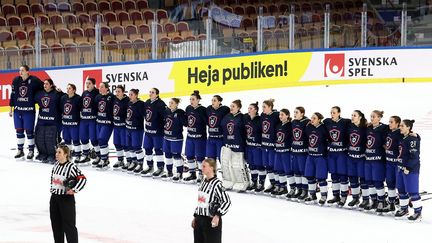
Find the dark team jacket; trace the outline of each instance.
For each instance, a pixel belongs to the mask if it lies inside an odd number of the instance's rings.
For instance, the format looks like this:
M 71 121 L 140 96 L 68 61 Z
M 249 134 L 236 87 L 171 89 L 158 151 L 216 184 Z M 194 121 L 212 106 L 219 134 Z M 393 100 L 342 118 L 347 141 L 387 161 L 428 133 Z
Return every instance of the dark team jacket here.
M 118 99 L 117 97 L 114 98 L 113 113 L 113 122 L 114 126 L 121 127 L 126 125 L 126 117 L 129 100 L 129 96 L 128 98 L 125 94 L 124 97 L 122 99 Z
M 81 119 L 86 120 L 95 120 L 97 115 L 98 108 L 98 104 L 95 101 L 96 96 L 99 94 L 99 90 L 95 88 L 90 92 L 86 90 L 82 93 L 82 102 Z
M 348 150 L 348 156 L 353 158 L 357 158 L 357 159 L 366 157 L 365 156 L 366 142 L 366 127 L 361 127 L 357 126 L 353 123 L 351 123 L 348 128 L 348 135 L 349 139 Z
M 82 103 L 82 99 L 80 95 L 76 94 L 74 96 L 70 97 L 66 94 L 61 97 L 60 108 L 61 108 L 62 120 L 62 124 L 65 126 L 75 126 L 79 124 L 80 118 L 80 114 Z
M 308 138 L 306 134 L 306 127 L 308 123 L 309 125 L 310 119 L 306 117 L 304 117 L 300 120 L 293 120 L 292 123 L 292 142 L 291 147 L 293 155 L 294 154 L 307 154 L 308 150 Z
M 142 100 L 137 100 L 137 101 L 133 103 L 134 102 L 129 101 L 127 109 L 126 122 L 126 127 L 127 129 L 136 130 L 143 130 L 144 128 L 145 108 L 145 104 Z
M 246 133 L 246 145 L 248 146 L 261 147 L 262 137 L 262 131 L 261 118 L 259 115 L 255 116 L 252 120 L 251 117 L 247 114 L 245 115 L 244 116 L 244 121 Z
M 158 98 L 153 101 L 152 102 L 149 98 L 145 103 L 146 114 L 145 119 L 145 125 L 146 133 L 158 135 L 162 136 L 164 133 L 164 114 L 166 109 L 166 105 L 164 101 Z
M 9 105 L 10 107 L 14 107 L 14 109 L 22 111 L 35 111 L 35 96 L 37 92 L 43 90 L 43 83 L 38 77 L 30 75 L 25 81 L 19 76 L 15 77 L 12 82 L 12 88 L 10 100 Z
M 40 91 L 36 94 L 35 99 L 39 106 L 38 121 L 38 125 L 47 125 L 58 126 L 61 122 L 61 99 L 64 94 L 63 92 L 59 92 L 53 88 L 50 92 Z
M 268 115 L 264 113 L 261 114 L 262 135 L 262 146 L 265 148 L 273 148 L 275 147 L 276 135 L 276 127 L 280 122 L 279 116 L 279 112 L 275 111 L 273 111 Z
M 190 105 L 188 105 L 185 110 L 188 124 L 187 125 L 187 137 L 192 138 L 203 138 L 205 139 L 207 135 L 206 132 L 206 123 L 207 119 L 206 110 L 203 106 L 199 105 L 195 108 L 194 108 Z
M 392 131 L 391 131 L 387 134 L 386 141 L 386 147 L 385 151 L 386 155 L 386 161 L 391 162 L 396 162 L 398 161 L 399 151 L 399 145 L 400 141 L 403 137 L 404 136 L 400 133 L 400 129 L 396 129 Z
M 112 125 L 113 121 L 113 108 L 115 97 L 112 93 L 108 92 L 106 95 L 98 94 L 95 98 L 95 103 L 97 104 L 98 112 L 97 110 L 96 122 L 100 124 Z
M 334 121 L 330 118 L 326 118 L 323 122 L 328 132 L 329 141 L 328 146 L 328 151 L 329 153 L 346 151 L 348 146 L 348 138 L 347 133 L 348 127 L 351 122 L 349 119 L 340 118 L 336 121 Z
M 228 113 L 223 119 L 221 123 L 222 128 L 224 145 L 230 149 L 235 152 L 244 152 L 246 138 L 243 113 L 239 112 L 235 114 Z
M 288 152 L 291 150 L 292 138 L 292 126 L 291 122 L 288 121 L 284 123 L 279 123 L 276 128 L 276 134 L 275 151 L 278 152 Z
M 381 123 L 375 127 L 371 126 L 373 125 L 368 126 L 367 131 L 367 137 L 366 148 L 365 152 L 366 160 L 380 160 L 385 161 L 385 143 L 388 131 L 389 131 L 388 127 L 389 126 Z
M 211 105 L 209 106 L 208 106 L 206 110 L 206 114 L 208 118 L 207 120 L 208 130 L 208 137 L 211 138 L 222 138 L 223 136 L 222 130 L 221 127 L 221 122 L 224 117 L 230 112 L 230 108 L 226 106 L 221 106 L 217 109 L 214 109 Z
M 419 135 L 415 136 L 409 135 L 404 137 L 400 140 L 399 147 L 399 159 L 398 161 L 400 166 L 404 167 L 408 169 L 410 173 L 419 173 L 420 169 L 420 141 L 421 139 Z
M 311 156 L 325 156 L 327 151 L 327 144 L 328 132 L 324 125 L 321 122 L 316 128 L 313 124 L 308 124 L 306 127 L 306 132 L 308 139 L 308 154 Z
M 173 141 L 179 141 L 183 140 L 183 127 L 188 125 L 187 124 L 187 117 L 186 119 L 185 111 L 181 109 L 177 109 L 173 111 L 169 108 L 165 110 L 165 118 L 164 133 L 164 137 L 166 140 Z

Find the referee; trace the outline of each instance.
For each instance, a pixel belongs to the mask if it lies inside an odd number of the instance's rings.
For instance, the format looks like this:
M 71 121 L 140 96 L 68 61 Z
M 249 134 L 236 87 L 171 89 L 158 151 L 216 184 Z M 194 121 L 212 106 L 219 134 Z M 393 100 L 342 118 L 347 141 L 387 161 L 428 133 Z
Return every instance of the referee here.
M 202 171 L 205 177 L 205 179 L 199 187 L 198 196 L 198 205 L 195 211 L 192 223 L 192 227 L 194 230 L 194 243 L 221 243 L 222 233 L 222 221 L 221 216 L 226 214 L 231 204 L 230 198 L 223 187 L 221 181 L 217 178 L 216 173 L 217 165 L 215 159 L 208 158 L 203 161 L 202 166 Z
M 54 239 L 55 243 L 63 243 L 65 234 L 68 243 L 78 243 L 78 234 L 76 226 L 76 215 L 74 194 L 80 191 L 86 185 L 86 179 L 85 177 L 74 163 L 70 162 L 70 149 L 65 145 L 59 145 L 56 151 L 56 159 L 57 161 L 54 165 L 51 175 L 51 185 L 50 216 Z

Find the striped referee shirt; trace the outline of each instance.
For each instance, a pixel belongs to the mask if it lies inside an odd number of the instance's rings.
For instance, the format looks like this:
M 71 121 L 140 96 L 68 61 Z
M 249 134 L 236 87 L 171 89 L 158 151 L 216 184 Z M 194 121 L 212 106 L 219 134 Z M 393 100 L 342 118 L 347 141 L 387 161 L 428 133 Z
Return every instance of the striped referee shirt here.
M 195 211 L 194 216 L 206 216 L 210 217 L 215 216 L 210 213 L 210 209 L 212 205 L 216 205 L 217 211 L 213 214 L 221 216 L 226 214 L 231 204 L 230 199 L 223 186 L 221 181 L 215 176 L 209 180 L 205 179 L 200 186 L 198 192 L 198 205 Z
M 50 193 L 58 195 L 65 195 L 68 189 L 64 186 L 64 182 L 66 179 L 72 177 L 77 179 L 77 183 L 75 187 L 71 189 L 76 193 L 83 189 L 86 183 L 86 177 L 82 174 L 80 170 L 74 163 L 68 161 L 62 165 L 58 162 L 55 163 L 51 174 L 51 186 Z

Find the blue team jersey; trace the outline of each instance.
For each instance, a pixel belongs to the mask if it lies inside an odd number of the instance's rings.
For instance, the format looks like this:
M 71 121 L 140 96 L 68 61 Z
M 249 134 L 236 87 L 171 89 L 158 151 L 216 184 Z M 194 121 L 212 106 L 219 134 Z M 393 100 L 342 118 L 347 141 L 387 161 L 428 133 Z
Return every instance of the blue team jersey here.
M 396 130 L 391 131 L 387 134 L 386 141 L 385 150 L 386 156 L 386 160 L 390 162 L 397 162 L 397 159 L 399 155 L 399 145 L 401 138 L 402 140 L 403 135 L 401 134 L 399 129 L 394 129 Z
M 129 101 L 126 116 L 126 128 L 129 129 L 136 130 L 140 130 L 144 129 L 145 108 L 145 105 L 143 101 L 139 100 L 135 102 Z
M 348 138 L 347 133 L 348 127 L 351 122 L 349 119 L 340 118 L 336 121 L 333 120 L 329 118 L 328 118 L 323 121 L 323 122 L 326 127 L 328 131 L 329 142 L 328 145 L 328 150 L 330 153 L 333 152 L 338 152 L 345 151 L 347 150 L 348 142 Z
M 166 140 L 173 141 L 178 141 L 183 140 L 183 127 L 187 125 L 187 119 L 185 113 L 185 111 L 181 109 L 177 109 L 173 111 L 169 109 L 166 109 L 165 114 L 164 137 Z
M 383 160 L 385 157 L 385 144 L 386 138 L 388 131 L 388 126 L 384 124 L 380 123 L 380 124 L 374 127 L 372 125 L 368 126 L 367 131 L 367 137 L 366 148 L 365 152 L 366 160 Z
M 404 137 L 400 140 L 399 147 L 399 154 L 398 161 L 400 166 L 406 167 L 410 172 L 411 173 L 419 173 L 420 169 L 420 141 L 421 139 L 419 135 L 415 136 L 409 135 Z
M 306 129 L 306 133 L 308 137 L 308 154 L 312 156 L 324 156 L 326 155 L 327 147 L 327 138 L 328 132 L 324 125 L 322 123 L 315 127 L 315 126 L 311 124 L 307 125 Z
M 111 125 L 113 122 L 113 108 L 115 96 L 111 93 L 107 93 L 106 95 L 98 94 L 95 98 L 95 103 L 97 104 L 98 112 L 97 110 L 96 122 L 100 124 L 106 124 Z
M 251 118 L 247 113 L 245 116 L 244 114 L 244 119 L 246 134 L 246 144 L 249 146 L 261 147 L 262 137 L 262 131 L 261 118 L 259 115 L 255 116 L 252 120 Z
M 195 108 L 194 108 L 190 105 L 185 109 L 188 124 L 187 125 L 187 136 L 191 138 L 206 138 L 207 134 L 206 133 L 206 123 L 207 119 L 206 110 L 203 106 L 199 105 Z
M 43 122 L 45 124 L 58 125 L 61 120 L 61 97 L 65 94 L 54 89 L 49 92 L 44 91 L 40 91 L 36 94 L 35 99 L 39 106 L 38 122 Z
M 273 148 L 275 147 L 276 135 L 276 126 L 280 123 L 279 116 L 279 112 L 275 111 L 273 111 L 268 115 L 264 113 L 261 114 L 262 130 L 262 146 L 268 148 Z
M 211 105 L 207 107 L 206 112 L 207 117 L 208 117 L 207 121 L 208 129 L 208 137 L 211 138 L 222 138 L 223 136 L 222 132 L 221 123 L 222 119 L 230 112 L 230 108 L 226 106 L 221 106 L 217 109 L 214 109 Z
M 74 96 L 70 97 L 66 94 L 61 97 L 60 108 L 61 108 L 62 120 L 62 124 L 66 126 L 75 126 L 79 124 L 80 118 L 80 113 L 82 104 L 82 100 L 80 95 L 76 94 Z
M 287 122 L 283 123 L 279 123 L 277 126 L 276 131 L 275 152 L 287 152 L 291 150 L 291 146 L 292 140 L 291 142 L 292 134 L 292 126 L 291 122 Z
M 89 92 L 90 91 L 85 90 L 82 95 L 82 102 L 81 119 L 89 120 L 93 120 L 96 119 L 98 109 L 97 104 L 95 101 L 96 96 L 100 93 L 98 89 L 93 89 L 93 90 Z
M 306 127 L 309 122 L 310 122 L 310 118 L 304 117 L 300 120 L 293 120 L 292 123 L 292 142 L 291 147 L 292 149 L 292 153 L 299 154 L 304 154 L 308 152 L 308 138 L 306 134 Z
M 146 115 L 145 118 L 145 127 L 146 133 L 158 135 L 162 136 L 164 133 L 164 114 L 166 109 L 166 105 L 164 101 L 158 98 L 154 100 L 153 101 L 149 99 L 145 102 Z
M 126 124 L 126 117 L 129 100 L 129 99 L 125 94 L 123 98 L 122 96 L 122 99 L 118 99 L 116 96 L 114 100 L 113 111 L 113 120 L 114 126 L 125 126 Z
M 223 137 L 224 145 L 230 149 L 235 152 L 244 152 L 245 142 L 245 135 L 244 118 L 242 113 L 240 112 L 234 114 L 229 113 L 222 120 L 221 124 L 223 131 Z
M 353 123 L 351 123 L 348 128 L 348 135 L 349 139 L 348 150 L 348 156 L 349 156 L 353 158 L 361 158 L 365 157 L 366 141 L 366 127 L 361 127 L 357 126 Z
M 43 85 L 42 81 L 38 78 L 30 75 L 25 81 L 19 76 L 15 77 L 12 82 L 12 89 L 11 94 L 10 101 L 9 105 L 17 110 L 26 111 L 35 111 L 35 96 L 37 92 L 43 90 Z

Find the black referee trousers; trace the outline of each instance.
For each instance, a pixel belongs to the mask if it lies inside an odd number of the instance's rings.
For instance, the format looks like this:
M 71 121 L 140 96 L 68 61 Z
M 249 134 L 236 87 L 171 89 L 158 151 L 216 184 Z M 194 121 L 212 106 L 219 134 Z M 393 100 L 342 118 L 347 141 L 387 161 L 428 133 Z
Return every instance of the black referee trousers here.
M 52 194 L 50 202 L 50 216 L 53 233 L 55 243 L 64 243 L 64 237 L 66 234 L 67 242 L 70 243 L 78 243 L 78 234 L 76 226 L 76 220 L 75 199 L 73 195 L 58 195 Z
M 217 227 L 213 228 L 211 225 L 212 218 L 211 217 L 201 216 L 196 216 L 195 218 L 194 239 L 194 243 L 221 243 L 222 231 L 222 217 L 220 217 L 219 224 Z

